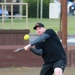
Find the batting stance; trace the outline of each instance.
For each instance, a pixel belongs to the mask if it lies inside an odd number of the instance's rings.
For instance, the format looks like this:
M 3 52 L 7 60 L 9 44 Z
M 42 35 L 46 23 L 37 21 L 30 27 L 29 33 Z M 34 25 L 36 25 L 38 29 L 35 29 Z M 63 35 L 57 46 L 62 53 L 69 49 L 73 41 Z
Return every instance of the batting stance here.
M 66 59 L 67 61 L 66 56 L 66 55 L 61 43 L 60 40 L 57 35 L 53 29 L 46 29 L 42 23 L 37 23 L 34 27 L 33 29 L 36 30 L 37 34 L 40 36 L 37 38 L 31 43 L 25 46 L 24 48 L 26 51 L 29 50 L 36 54 L 40 56 L 42 56 L 42 57 L 44 61 L 44 63 L 40 72 L 40 75 L 53 75 L 54 72 L 54 75 L 62 75 L 62 74 L 64 70 L 66 65 Z M 31 47 L 35 45 L 35 48 Z

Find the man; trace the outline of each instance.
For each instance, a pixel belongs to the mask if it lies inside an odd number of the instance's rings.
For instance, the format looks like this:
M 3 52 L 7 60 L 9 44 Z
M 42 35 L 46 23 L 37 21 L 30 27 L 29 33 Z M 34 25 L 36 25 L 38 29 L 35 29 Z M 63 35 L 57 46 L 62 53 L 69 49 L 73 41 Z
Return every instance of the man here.
M 37 23 L 34 27 L 33 29 L 36 30 L 36 31 L 39 36 L 37 39 L 36 39 L 31 43 L 25 46 L 24 48 L 26 51 L 29 50 L 38 55 L 42 56 L 42 57 L 44 61 L 44 63 L 40 73 L 40 75 L 52 75 L 54 73 L 56 75 L 62 75 L 63 72 L 65 68 L 66 64 L 66 57 L 65 52 L 60 41 L 58 37 L 54 31 L 53 29 L 45 29 L 44 25 L 41 23 Z M 35 48 L 32 48 L 32 46 L 34 46 L 35 44 Z

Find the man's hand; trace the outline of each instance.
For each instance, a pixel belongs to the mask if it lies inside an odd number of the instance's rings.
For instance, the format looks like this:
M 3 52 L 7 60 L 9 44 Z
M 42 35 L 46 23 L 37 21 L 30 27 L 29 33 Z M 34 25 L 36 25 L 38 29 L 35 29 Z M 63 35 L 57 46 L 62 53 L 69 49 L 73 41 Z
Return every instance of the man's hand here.
M 31 47 L 31 45 L 29 44 L 24 47 L 25 51 L 29 50 Z

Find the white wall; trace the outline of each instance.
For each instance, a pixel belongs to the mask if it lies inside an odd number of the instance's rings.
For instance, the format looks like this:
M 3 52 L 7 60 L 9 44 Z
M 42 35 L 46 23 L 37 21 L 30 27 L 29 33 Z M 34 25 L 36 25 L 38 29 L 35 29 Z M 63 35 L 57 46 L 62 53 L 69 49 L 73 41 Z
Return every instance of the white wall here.
M 59 2 L 54 2 L 56 3 L 50 3 L 49 6 L 49 18 L 59 18 L 60 14 L 61 7 Z

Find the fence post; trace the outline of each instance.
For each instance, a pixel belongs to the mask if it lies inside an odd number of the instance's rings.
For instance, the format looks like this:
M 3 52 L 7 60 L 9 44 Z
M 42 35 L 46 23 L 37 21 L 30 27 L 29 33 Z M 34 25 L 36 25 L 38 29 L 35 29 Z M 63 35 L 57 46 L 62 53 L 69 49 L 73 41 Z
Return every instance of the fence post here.
M 62 43 L 65 49 L 67 50 L 67 0 L 61 0 L 61 2 L 62 14 L 60 15 L 62 15 L 61 19 L 62 29 Z

